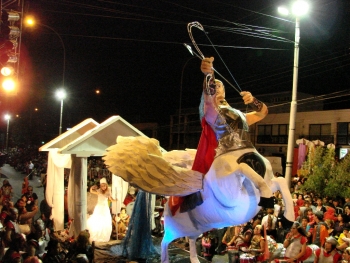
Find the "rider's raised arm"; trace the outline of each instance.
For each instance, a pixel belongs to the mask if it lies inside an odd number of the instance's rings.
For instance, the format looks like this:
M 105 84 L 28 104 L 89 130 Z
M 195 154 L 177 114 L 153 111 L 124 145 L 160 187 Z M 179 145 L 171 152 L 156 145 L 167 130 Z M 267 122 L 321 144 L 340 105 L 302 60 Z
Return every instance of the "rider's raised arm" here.
M 203 97 L 202 112 L 207 122 L 213 124 L 215 121 L 218 115 L 217 106 L 214 98 L 216 94 L 216 85 L 214 73 L 213 68 L 213 64 L 214 58 L 212 57 L 210 58 L 204 58 L 201 63 L 201 70 L 202 72 L 205 76 L 203 84 Z
M 250 92 L 244 91 L 240 93 L 242 94 L 241 95 L 245 104 L 250 106 L 253 110 L 253 111 L 246 114 L 246 118 L 248 125 L 251 125 L 261 120 L 266 117 L 268 113 L 268 109 L 266 105 L 262 102 L 256 99 Z

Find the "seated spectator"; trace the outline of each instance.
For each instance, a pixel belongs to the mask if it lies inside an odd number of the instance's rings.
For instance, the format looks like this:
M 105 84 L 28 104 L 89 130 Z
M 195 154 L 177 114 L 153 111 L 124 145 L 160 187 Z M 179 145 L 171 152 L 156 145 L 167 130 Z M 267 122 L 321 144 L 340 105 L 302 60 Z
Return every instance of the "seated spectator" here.
M 345 206 L 344 209 L 344 213 L 343 215 L 345 216 L 343 216 L 345 224 L 346 223 L 350 223 L 350 206 Z
M 350 246 L 350 232 L 348 230 L 344 230 L 344 236 L 341 237 L 341 245 L 338 245 L 337 248 L 338 250 L 343 251 L 348 247 Z
M 324 214 L 324 220 L 329 219 L 335 221 L 337 221 L 337 217 L 335 215 L 335 209 L 332 207 L 328 205 L 326 205 L 326 212 Z
M 0 196 L 2 200 L 2 204 L 3 203 L 7 201 L 11 201 L 12 200 L 13 192 L 13 188 L 7 179 L 6 178 L 3 182 L 3 184 L 0 189 Z
M 339 199 L 334 199 L 333 202 L 333 206 L 335 209 L 335 213 L 337 217 L 338 214 L 342 214 L 343 212 L 342 206 L 341 208 L 340 205 Z
M 33 192 L 33 187 L 29 185 L 27 188 L 27 192 L 23 195 L 25 195 L 27 199 L 26 204 L 26 208 L 28 212 L 29 212 L 33 211 L 33 207 L 36 206 L 38 206 L 38 198 L 37 194 Z
M 341 260 L 341 254 L 339 253 L 338 252 L 336 248 L 337 246 L 337 242 L 335 238 L 333 237 L 328 237 L 325 242 L 324 247 L 319 248 L 314 252 L 315 256 L 314 263 L 320 263 L 333 262 L 337 262 Z
M 298 198 L 296 202 L 297 206 L 302 207 L 304 206 L 304 198 L 302 194 L 298 194 Z
M 3 240 L 5 247 L 9 247 L 13 241 L 13 239 L 15 236 L 15 234 L 21 234 L 21 230 L 18 223 L 18 211 L 15 207 L 11 208 L 8 215 L 5 219 L 4 222 L 5 230 L 3 238 Z
M 46 198 L 44 198 L 40 203 L 40 207 L 41 219 L 42 219 L 44 223 L 46 228 L 51 229 L 53 229 L 53 220 L 51 218 L 52 209 L 48 204 L 46 200 Z
M 306 233 L 306 237 L 308 238 L 308 244 L 311 244 L 312 234 L 314 229 L 313 228 L 313 224 L 312 227 L 308 224 L 309 222 L 309 221 L 308 217 L 305 217 L 305 215 L 302 219 L 301 225 L 303 229 L 304 229 Z
M 243 250 L 243 251 L 248 252 L 252 254 L 256 257 L 256 261 L 260 262 L 264 261 L 264 256 L 263 254 L 265 250 L 265 242 L 266 242 L 263 236 L 262 235 L 263 229 L 262 225 L 257 225 L 254 229 L 253 236 L 251 240 L 251 243 L 248 249 Z
M 22 195 L 26 193 L 27 191 L 27 190 L 29 183 L 28 178 L 29 177 L 25 176 L 22 183 L 22 189 L 21 193 Z
M 346 261 L 343 263 L 349 263 L 350 261 L 350 247 L 349 247 L 345 249 L 343 253 L 343 261 Z
M 37 253 L 36 252 L 39 246 L 38 241 L 34 239 L 29 239 L 27 235 L 27 240 L 26 253 L 25 257 L 31 257 L 36 256 Z
M 345 202 L 343 206 L 344 211 L 345 209 L 345 207 L 348 206 L 350 207 L 350 197 L 345 197 Z
M 313 213 L 316 212 L 316 207 L 312 205 L 311 199 L 310 198 L 306 198 L 308 199 L 305 199 L 304 206 L 307 208 L 305 209 L 311 208 Z
M 238 249 L 244 247 L 249 247 L 251 238 L 252 236 L 252 230 L 250 229 L 244 232 L 244 226 L 242 225 L 238 226 L 236 226 L 234 230 L 235 230 L 234 236 L 231 239 L 227 244 L 228 249 L 231 246 L 238 248 Z
M 40 183 L 39 187 L 44 187 L 45 183 L 46 185 L 47 174 L 47 170 L 44 168 L 43 168 L 40 174 L 40 179 L 41 177 L 40 181 L 41 185 Z
M 3 212 L 0 213 L 0 231 L 3 231 L 4 229 L 5 223 L 4 225 L 5 220 L 8 216 L 8 213 L 3 211 Z
M 305 211 L 306 215 L 304 216 L 308 217 L 309 224 L 308 222 L 308 224 L 313 227 L 313 226 L 315 223 L 315 216 L 313 210 L 310 208 L 306 208 Z
M 26 203 L 21 199 L 19 199 L 16 204 L 17 209 L 18 207 L 19 215 L 19 223 L 22 224 L 27 224 L 31 227 L 32 223 L 34 217 L 38 211 L 38 207 L 37 206 L 33 206 L 33 211 L 30 211 L 30 212 L 26 210 Z
M 320 247 L 324 245 L 326 239 L 329 235 L 328 234 L 327 225 L 323 220 L 323 214 L 321 211 L 317 211 L 315 214 L 315 221 L 316 223 L 314 227 L 312 243 Z
M 344 243 L 346 242 L 342 239 L 344 238 L 347 238 L 349 232 L 349 228 L 343 228 L 343 232 L 339 235 L 338 242 L 339 246 L 340 246 Z
M 13 201 L 12 203 L 11 201 L 7 199 L 5 200 L 4 200 L 2 205 L 1 212 L 2 213 L 9 214 L 9 211 L 11 207 L 14 207 Z
M 30 256 L 26 258 L 23 263 L 41 263 L 41 260 L 36 256 Z
M 298 215 L 295 220 L 297 222 L 301 223 L 302 219 L 304 216 L 304 211 L 300 208 L 299 207 Z
M 286 262 L 298 262 L 302 261 L 302 259 L 306 252 L 307 239 L 305 230 L 303 228 L 298 222 L 295 222 L 291 228 L 290 233 L 288 233 L 285 240 L 283 244 L 284 248 L 286 248 L 285 255 Z
M 316 211 L 320 211 L 324 214 L 326 211 L 326 209 L 324 205 L 323 206 L 323 202 L 321 198 L 317 198 L 316 204 L 317 203 L 316 207 Z
M 64 259 L 60 253 L 61 246 L 57 239 L 51 239 L 49 242 L 47 247 L 46 248 L 47 252 L 43 255 L 43 263 L 61 263 Z
M 93 262 L 93 249 L 89 241 L 90 236 L 88 231 L 84 230 L 85 231 L 81 231 L 73 244 L 71 248 L 71 250 L 73 253 L 73 255 L 70 255 L 69 258 L 73 260 L 76 260 L 79 254 L 80 255 L 85 255 L 88 260 L 88 262 Z
M 335 221 L 334 230 L 334 235 L 339 237 L 339 236 L 343 231 L 343 229 L 348 227 L 348 224 L 344 222 L 344 216 L 345 218 L 344 214 L 338 214 L 337 219 L 336 223 Z
M 206 259 L 211 262 L 213 257 L 214 257 L 216 244 L 215 245 L 215 240 L 211 235 L 209 231 L 204 233 L 203 232 L 202 242 L 201 242 L 203 250 L 203 257 Z
M 267 215 L 264 216 L 262 220 L 261 225 L 266 226 L 266 234 L 273 237 L 273 239 L 275 239 L 276 241 L 277 235 L 277 229 L 278 225 L 277 222 L 277 218 L 274 213 L 274 209 L 272 208 L 268 208 L 267 211 Z
M 45 252 L 45 248 L 46 248 L 50 239 L 49 232 L 44 223 L 42 219 L 38 218 L 34 223 L 33 227 L 33 231 L 29 234 L 27 235 L 28 247 L 31 247 L 32 251 L 33 252 L 29 254 L 32 256 L 36 255 L 37 256 L 42 257 L 42 256 Z
M 330 219 L 326 219 L 325 222 L 327 225 L 328 235 L 330 236 L 334 236 L 334 221 Z
M 26 247 L 26 243 L 24 238 L 22 234 L 15 233 L 14 233 L 12 238 L 11 236 L 12 241 L 9 246 L 8 250 L 5 253 L 2 259 L 2 262 L 11 263 L 19 263 L 23 262 L 23 259 L 21 254 L 25 251 Z
M 222 239 L 222 243 L 225 244 L 226 247 L 232 245 L 228 243 L 232 240 L 235 235 L 235 228 L 237 227 L 233 226 L 231 226 L 227 228 L 225 233 Z M 226 250 L 225 248 L 224 252 Z

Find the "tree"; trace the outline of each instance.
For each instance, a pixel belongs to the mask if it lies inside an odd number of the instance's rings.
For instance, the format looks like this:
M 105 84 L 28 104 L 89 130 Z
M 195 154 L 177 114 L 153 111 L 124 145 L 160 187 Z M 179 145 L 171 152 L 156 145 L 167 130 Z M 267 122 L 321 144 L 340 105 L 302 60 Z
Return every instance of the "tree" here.
M 332 171 L 332 177 L 330 181 L 329 181 L 325 190 L 325 194 L 329 196 L 333 196 L 348 197 L 350 196 L 350 187 L 349 189 L 350 183 L 350 155 L 348 154 L 342 159 L 338 162 L 336 162 L 334 167 Z
M 334 197 L 346 197 L 350 196 L 350 155 L 348 155 L 340 161 L 335 161 L 335 150 L 332 148 L 319 147 L 314 148 L 309 151 L 308 158 L 305 165 L 309 167 L 309 174 L 306 181 L 302 187 L 303 190 L 314 192 L 318 195 L 323 197 L 327 196 Z

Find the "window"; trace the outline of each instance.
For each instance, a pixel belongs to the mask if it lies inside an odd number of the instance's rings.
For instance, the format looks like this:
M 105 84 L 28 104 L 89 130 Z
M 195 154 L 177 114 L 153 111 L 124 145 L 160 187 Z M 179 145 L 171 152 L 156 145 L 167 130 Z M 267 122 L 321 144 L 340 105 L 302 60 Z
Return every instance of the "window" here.
M 266 144 L 287 144 L 288 138 L 288 124 L 276 124 L 272 125 L 258 125 L 258 134 L 257 143 Z
M 327 135 L 331 135 L 331 124 L 310 124 L 309 129 L 309 135 L 312 136 L 318 136 Z
M 330 143 L 334 143 L 334 137 L 331 132 L 331 124 L 310 124 L 309 127 L 309 140 L 313 141 L 314 140 L 319 140 L 323 141 L 326 145 Z
M 350 143 L 350 123 L 348 122 L 341 122 L 337 123 L 337 144 L 340 145 L 349 145 Z

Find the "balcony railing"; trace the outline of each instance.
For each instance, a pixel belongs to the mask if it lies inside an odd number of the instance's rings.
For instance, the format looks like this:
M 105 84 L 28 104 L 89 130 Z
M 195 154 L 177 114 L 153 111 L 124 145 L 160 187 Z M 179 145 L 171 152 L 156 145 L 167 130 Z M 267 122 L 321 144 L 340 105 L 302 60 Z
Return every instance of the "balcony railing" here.
M 286 135 L 258 135 L 257 138 L 257 143 L 260 144 L 287 144 L 288 142 L 288 136 Z
M 334 136 L 332 135 L 311 135 L 310 137 L 309 135 L 307 139 L 311 141 L 315 140 L 319 140 L 324 142 L 325 144 L 326 145 L 331 143 L 335 144 L 334 140 Z
M 257 143 L 260 144 L 288 144 L 288 135 L 258 135 L 257 138 Z M 311 141 L 316 140 L 324 141 L 325 145 L 332 143 L 334 144 L 334 136 L 332 135 L 321 135 L 317 136 L 303 136 L 303 138 L 304 138 Z M 338 139 L 338 144 L 345 144 L 339 142 L 339 136 Z
M 350 136 L 348 135 L 337 135 L 337 145 L 350 145 Z

